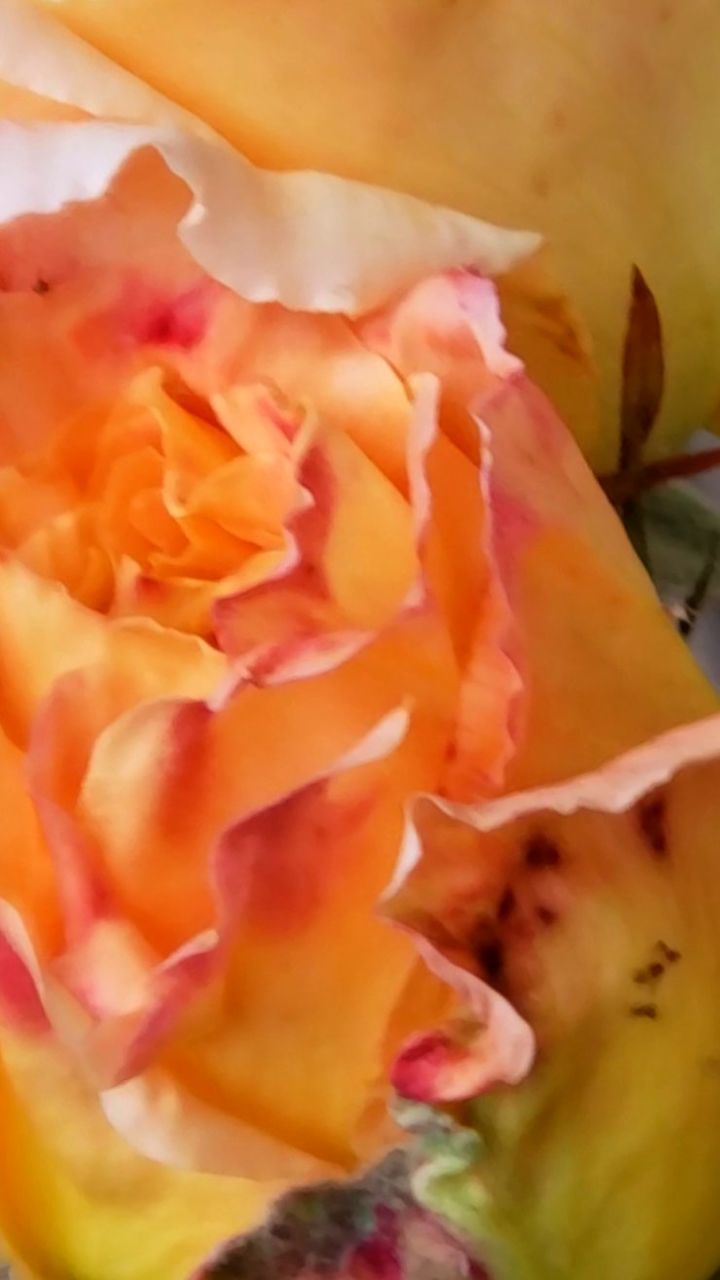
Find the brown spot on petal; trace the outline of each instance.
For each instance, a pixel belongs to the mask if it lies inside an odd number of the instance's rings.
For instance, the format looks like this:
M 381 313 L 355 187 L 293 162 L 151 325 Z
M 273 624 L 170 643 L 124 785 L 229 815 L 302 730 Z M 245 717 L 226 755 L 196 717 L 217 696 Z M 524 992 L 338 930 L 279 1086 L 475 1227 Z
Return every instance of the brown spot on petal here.
M 475 950 L 476 957 L 488 980 L 493 983 L 497 983 L 501 979 L 504 967 L 504 953 L 502 944 L 498 938 L 492 938 L 481 943 Z
M 541 905 L 536 908 L 536 916 L 538 920 L 543 926 L 548 927 L 556 923 L 558 917 L 556 911 L 545 905 Z
M 638 1018 L 643 1018 L 651 1020 L 655 1020 L 659 1017 L 657 1006 L 653 1003 L 633 1004 L 630 1009 L 630 1016 Z
M 660 793 L 641 802 L 637 809 L 637 818 L 641 834 L 654 856 L 661 859 L 667 856 L 669 849 L 667 827 L 667 805 L 665 796 Z
M 508 919 L 514 911 L 516 906 L 516 900 L 514 892 L 511 888 L 507 888 L 502 895 L 499 902 L 497 912 L 498 920 L 503 921 Z
M 524 850 L 524 861 L 527 866 L 534 869 L 553 867 L 558 866 L 561 860 L 560 852 L 557 846 L 549 837 L 542 833 L 536 833 L 529 838 Z
M 665 973 L 665 967 L 663 963 L 659 961 L 654 961 L 646 966 L 635 971 L 633 978 L 634 982 L 641 985 L 654 983 Z
M 656 949 L 662 954 L 667 962 L 671 964 L 678 962 L 682 957 L 680 952 L 662 940 L 659 940 L 656 945 Z

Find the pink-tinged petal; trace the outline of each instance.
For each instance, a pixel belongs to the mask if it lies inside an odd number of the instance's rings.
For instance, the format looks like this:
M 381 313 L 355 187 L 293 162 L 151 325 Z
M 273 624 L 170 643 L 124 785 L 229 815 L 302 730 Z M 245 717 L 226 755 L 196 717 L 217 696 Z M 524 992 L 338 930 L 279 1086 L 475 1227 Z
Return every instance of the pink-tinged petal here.
M 25 943 L 19 939 L 27 937 L 29 948 L 37 954 L 41 962 L 56 949 L 62 937 L 62 921 L 55 897 L 55 885 L 53 864 L 26 785 L 24 754 L 0 731 L 0 807 L 4 815 L 2 834 L 0 841 L 0 878 L 3 918 L 6 925 L 12 920 L 22 929 L 19 934 L 14 924 L 5 938 L 21 956 L 25 956 Z M 0 988 L 4 970 L 0 965 Z
M 43 448 L 53 432 L 75 414 L 110 404 L 141 361 L 153 358 L 181 367 L 207 329 L 223 289 L 203 274 L 178 242 L 173 230 L 187 203 L 187 190 L 160 165 L 154 181 L 152 157 L 146 155 L 133 161 L 104 198 L 71 205 L 53 217 L 41 211 L 11 218 L 0 225 L 0 327 L 3 333 L 3 361 L 0 394 L 3 413 L 2 454 Z
M 459 946 L 451 924 L 471 880 L 464 856 L 468 841 L 460 844 L 457 831 L 447 841 L 446 857 L 428 856 L 424 801 L 417 804 L 415 818 L 407 821 L 403 843 L 394 876 L 382 899 L 383 912 L 411 933 L 428 968 L 452 989 L 459 1003 L 454 1016 L 444 1024 L 411 1037 L 397 1057 L 392 1074 L 393 1084 L 402 1095 L 421 1101 L 452 1102 L 479 1095 L 500 1084 L 515 1084 L 527 1074 L 533 1061 L 535 1047 L 532 1030 L 507 999 L 492 986 L 493 968 L 492 938 L 477 941 L 482 963 L 468 964 L 467 949 Z M 419 875 L 421 887 L 419 894 L 414 889 Z M 448 912 L 450 927 L 445 926 L 444 911 Z
M 198 391 L 209 396 L 219 418 L 231 433 L 240 428 L 243 447 L 253 447 L 246 434 L 248 380 L 276 388 L 293 404 L 309 403 L 320 420 L 350 437 L 362 451 L 403 493 L 406 487 L 405 462 L 407 436 L 411 408 L 402 379 L 382 356 L 370 350 L 343 317 L 318 314 L 310 316 L 273 305 L 258 308 L 228 294 L 217 313 L 209 342 L 187 368 L 187 378 Z
M 342 956 L 349 942 L 334 948 L 334 964 L 325 979 L 312 958 L 316 947 L 328 944 L 313 940 L 314 933 L 337 916 L 348 926 L 348 906 L 354 910 L 361 867 L 352 865 L 351 849 L 362 850 L 374 797 L 366 779 L 353 776 L 395 747 L 408 724 L 405 713 L 392 714 L 334 766 L 333 774 L 308 786 L 269 809 L 236 823 L 220 840 L 215 856 L 220 935 L 218 944 L 237 972 L 235 981 L 244 991 L 237 1014 L 238 1043 L 233 1060 L 234 1086 L 245 1102 L 223 1118 L 221 1097 L 212 1107 L 205 1084 L 204 1102 L 181 1084 L 184 1078 L 197 1083 L 198 1059 L 203 1057 L 208 1014 L 191 1016 L 188 1048 L 176 1043 L 173 1074 L 153 1069 L 104 1093 L 104 1107 L 126 1138 L 146 1154 L 174 1164 L 206 1168 L 216 1172 L 243 1171 L 264 1177 L 273 1168 L 287 1176 L 319 1177 L 342 1160 L 301 1153 L 303 1142 L 283 1140 L 281 1113 L 288 1108 L 287 1091 L 318 1075 L 308 1068 L 311 1054 L 319 1052 L 317 1070 L 322 1075 L 330 1041 L 313 1031 L 313 1024 L 333 1016 L 335 1077 L 328 1099 L 345 1089 L 343 1075 L 356 1071 L 368 1049 L 356 1045 L 353 1066 L 343 1059 L 342 1035 L 356 1037 L 330 1001 L 324 1014 L 324 984 L 334 989 L 337 978 L 331 970 L 347 963 Z M 278 1062 L 262 1040 L 285 1033 L 286 1022 L 277 1006 L 279 998 L 294 1010 L 292 1023 L 305 1022 L 304 1054 L 297 1063 L 298 1078 L 286 1051 Z M 264 1062 L 260 1076 L 273 1078 L 276 1069 L 285 1071 L 284 1082 L 274 1099 L 272 1125 L 252 1097 L 263 1092 L 263 1081 L 244 1077 L 243 1061 Z M 124 1071 L 142 1069 L 142 1059 L 169 1030 L 149 1017 L 142 1032 L 129 1047 Z M 377 1017 L 381 986 L 391 979 L 393 943 L 388 937 L 380 986 L 367 963 L 363 983 L 371 988 L 362 1001 Z M 261 983 L 254 973 L 265 945 L 269 969 Z M 210 1027 L 210 1037 L 222 1039 L 221 1028 Z M 359 1016 L 360 999 L 356 996 L 353 1017 Z M 292 970 L 305 961 L 296 979 Z M 353 1102 L 363 1104 L 362 1089 Z M 277 971 L 281 990 L 272 978 Z M 349 898 L 348 882 L 355 886 Z
M 434 593 L 443 608 L 463 675 L 455 732 L 442 782 L 443 792 L 470 799 L 500 784 L 521 728 L 521 681 L 517 668 L 515 625 L 496 552 L 496 535 L 490 500 L 492 481 L 492 443 L 488 433 L 479 432 L 470 410 L 494 397 L 519 368 L 519 362 L 503 349 L 504 334 L 493 283 L 464 272 L 427 280 L 394 306 L 362 323 L 360 330 L 364 341 L 384 355 L 407 378 L 411 387 L 431 375 L 442 389 L 437 412 L 442 430 L 427 455 L 427 504 L 432 512 L 426 537 L 426 562 Z
M 176 176 L 189 194 L 176 219 L 181 240 L 207 273 L 252 302 L 278 301 L 292 309 L 357 314 L 377 306 L 426 273 L 470 263 L 489 273 L 501 271 L 537 248 L 538 238 L 530 233 L 499 230 L 449 210 L 431 207 L 402 195 L 316 173 L 274 173 L 258 170 L 231 148 L 171 129 L 91 123 L 56 124 L 31 132 L 15 124 L 5 124 L 0 173 L 0 220 L 57 210 L 70 201 L 92 201 L 102 197 L 128 161 L 147 148 L 155 150 L 156 189 L 163 184 L 162 168 Z M 0 59 L 0 76 L 12 81 L 15 75 Z
M 322 790 L 316 783 L 227 833 L 218 851 L 218 870 L 231 936 L 226 965 L 226 999 L 235 1013 L 199 1036 L 176 1042 L 181 1073 L 211 1080 L 214 1094 L 229 1105 L 244 1094 L 250 1115 L 266 1116 L 265 1125 L 303 1149 L 346 1167 L 357 1158 L 357 1137 L 367 1106 L 381 1086 L 387 1027 L 414 965 L 412 945 L 400 936 L 390 936 L 374 918 L 380 864 L 399 838 L 403 791 L 397 791 L 396 762 L 337 774 Z M 310 1098 L 321 1086 L 325 1102 L 309 1128 Z M 287 1041 L 289 1027 L 297 1038 Z
M 36 1033 L 48 1030 L 49 1024 L 42 996 L 42 976 L 30 938 L 18 912 L 5 901 L 0 901 L 0 1007 L 4 1020 L 24 1033 Z
M 417 946 L 428 967 L 454 990 L 460 1001 L 459 1015 L 433 1030 L 420 1033 L 406 1042 L 394 1062 L 391 1075 L 393 1087 L 403 1096 L 421 1102 L 450 1103 L 476 1097 L 503 1084 L 515 1085 L 524 1078 L 532 1066 L 535 1049 L 534 1036 L 527 1022 L 519 1016 L 509 1001 L 452 957 L 452 948 L 447 955 L 430 940 L 417 933 Z M 391 902 L 390 913 L 402 923 L 402 911 L 396 916 Z
M 36 575 L 8 557 L 0 559 L 0 721 L 11 739 L 23 745 L 28 741 L 30 723 L 42 700 L 61 676 L 78 668 L 98 665 L 115 668 L 118 688 L 125 678 L 125 707 L 143 698 L 170 694 L 200 698 L 211 694 L 226 670 L 222 656 L 198 638 L 162 628 L 149 621 L 138 619 L 108 623 L 102 616 L 71 599 L 63 588 Z
M 499 783 L 515 746 L 518 729 L 517 705 L 521 684 L 511 653 L 514 624 L 494 553 L 492 516 L 488 502 L 490 454 L 486 441 L 478 471 L 440 429 L 441 385 L 435 373 L 411 373 L 408 379 L 414 410 L 408 442 L 408 479 L 422 576 L 417 585 L 418 598 L 429 597 L 438 608 L 448 629 L 462 677 L 441 783 L 444 793 L 456 796 L 476 795 Z
M 351 1164 L 357 1146 L 377 1144 L 376 1098 L 384 1066 L 398 1043 L 387 1027 L 402 1035 L 418 1021 L 400 1011 L 416 961 L 413 944 L 375 918 L 374 905 L 392 866 L 401 832 L 403 800 L 414 787 L 430 784 L 442 760 L 452 700 L 453 674 L 432 619 L 419 614 L 402 622 L 347 663 L 291 687 L 244 688 L 212 709 L 203 702 L 146 701 L 125 712 L 132 685 L 103 676 L 102 669 L 76 673 L 57 684 L 37 725 L 31 756 L 34 792 L 56 863 L 69 931 L 67 944 L 50 967 L 56 990 L 49 1011 L 55 1026 L 105 1084 L 118 1083 L 155 1061 L 194 1095 L 247 1126 L 337 1165 Z M 367 726 L 391 708 L 396 690 L 413 705 L 412 732 L 382 765 L 365 763 L 350 750 Z M 320 1118 L 305 1089 L 310 1079 L 328 1081 L 328 1106 Z M 362 968 L 363 983 L 338 1020 L 347 985 Z M 427 1023 L 444 1004 L 439 983 L 429 996 Z M 176 800 L 190 788 L 193 794 L 192 822 Z M 69 753 L 62 732 L 71 717 L 75 732 Z M 217 847 L 217 883 L 211 875 L 213 846 Z M 228 1024 L 227 1006 L 238 1007 Z
M 101 318 L 107 325 L 108 333 L 120 346 L 131 347 L 170 348 L 186 352 L 199 345 L 206 335 L 213 311 L 222 293 L 220 287 L 212 280 L 202 280 L 179 291 L 169 293 L 147 283 L 142 276 L 128 278 L 112 311 Z
M 251 928 L 292 933 L 311 930 L 315 915 L 338 894 L 338 879 L 349 871 L 340 864 L 333 875 L 334 847 L 343 848 L 349 830 L 361 835 L 370 799 L 363 795 L 338 803 L 331 780 L 391 752 L 405 732 L 408 716 L 401 712 L 387 717 L 366 739 L 333 766 L 333 773 L 264 811 L 239 821 L 218 839 L 213 856 L 208 850 L 208 879 L 216 902 L 217 928 L 191 939 L 161 962 L 124 921 L 107 919 L 100 912 L 87 922 L 76 945 L 53 964 L 53 972 L 98 1022 L 83 1038 L 82 1053 L 100 1079 L 117 1083 L 139 1072 L 160 1043 L 166 1040 L 191 998 L 215 976 L 231 939 Z
M 496 287 L 491 280 L 464 270 L 427 278 L 381 312 L 359 322 L 358 333 L 369 348 L 379 353 L 406 378 L 417 373 L 432 373 L 438 378 L 442 389 L 441 418 L 445 432 L 471 456 L 478 457 L 477 439 L 467 412 L 471 406 L 479 406 L 522 366 L 519 360 L 505 349 L 505 331 L 501 321 Z
M 436 547 L 439 553 L 438 591 L 454 634 L 462 676 L 454 730 L 441 783 L 442 793 L 467 800 L 500 787 L 522 732 L 525 692 L 519 665 L 520 646 L 518 624 L 511 607 L 497 551 L 498 538 L 491 499 L 493 480 L 492 442 L 488 432 L 481 432 L 481 450 L 477 472 L 452 443 L 442 436 L 431 471 Z M 452 570 L 469 529 L 473 531 L 469 552 L 459 573 Z
M 360 833 L 375 800 L 362 784 L 358 790 L 353 784 L 352 771 L 388 756 L 399 746 L 408 729 L 409 716 L 404 710 L 389 714 L 365 738 L 335 763 L 330 773 L 283 798 L 278 803 L 244 819 L 221 836 L 215 855 L 215 878 L 221 910 L 222 930 L 237 933 L 244 918 L 263 933 L 304 931 L 315 914 L 330 902 L 342 901 L 342 882 L 347 879 L 347 868 L 337 861 L 337 848 L 342 848 L 349 835 Z M 322 879 L 316 868 L 323 867 Z
M 435 613 L 433 572 L 428 553 L 434 496 L 426 474 L 438 439 L 437 409 L 438 383 L 432 375 L 417 375 L 409 383 L 412 410 L 405 442 L 408 506 L 352 443 L 334 434 L 310 445 L 299 473 L 309 502 L 294 518 L 285 557 L 259 586 L 219 600 L 214 611 L 217 635 L 236 661 L 226 687 L 229 692 L 245 679 L 262 686 L 316 675 L 348 660 L 375 639 L 374 627 L 391 628 L 420 609 Z M 369 543 L 382 548 L 382 556 L 371 556 Z M 253 432 L 263 422 L 252 418 Z M 289 433 L 287 420 L 277 424 Z
M 328 661 L 341 660 L 398 617 L 419 574 L 412 510 L 397 490 L 349 438 L 319 425 L 298 467 L 298 479 L 311 500 L 292 520 L 291 541 L 285 561 L 276 574 L 253 589 L 218 601 L 214 610 L 214 625 L 220 643 L 252 681 L 265 682 L 321 669 Z
M 631 549 L 617 515 L 603 495 L 577 447 L 546 400 L 522 375 L 509 381 L 480 412 L 490 433 L 493 458 L 490 495 L 498 563 L 516 623 L 515 656 L 527 691 L 519 749 L 509 768 L 506 785 L 515 788 L 570 776 L 677 724 L 713 712 L 717 697 L 659 603 L 651 583 Z
M 466 574 L 459 597 L 448 587 L 436 589 L 449 619 L 465 677 L 460 706 L 457 761 L 452 760 L 442 790 L 470 800 L 500 781 L 503 760 L 508 769 L 504 785 L 514 787 L 568 776 L 677 723 L 712 711 L 716 698 L 664 613 L 613 512 L 568 432 L 546 400 L 502 350 L 502 333 L 491 283 L 457 272 L 418 287 L 404 300 L 363 324 L 366 340 L 390 357 L 407 378 L 421 368 L 437 372 L 442 378 L 441 426 L 458 449 L 429 466 L 437 541 L 451 549 L 436 561 L 435 582 L 448 584 L 458 572 Z M 478 722 L 505 727 L 505 747 L 495 755 L 496 772 L 484 775 L 472 762 Z M 505 692 L 507 713 L 480 716 L 485 697 Z M 476 491 L 479 467 L 483 497 Z M 468 554 L 468 528 L 475 530 Z

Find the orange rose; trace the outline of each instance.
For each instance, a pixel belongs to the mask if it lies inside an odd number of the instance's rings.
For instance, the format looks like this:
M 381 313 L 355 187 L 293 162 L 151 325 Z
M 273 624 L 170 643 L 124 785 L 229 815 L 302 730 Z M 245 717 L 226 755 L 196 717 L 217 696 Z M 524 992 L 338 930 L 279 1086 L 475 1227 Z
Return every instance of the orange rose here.
M 407 1037 L 438 1023 L 457 997 L 419 962 L 412 937 L 384 923 L 375 908 L 396 867 L 407 800 L 425 790 L 469 802 L 501 786 L 557 781 L 715 705 L 714 697 L 679 643 L 573 442 L 505 347 L 491 279 L 534 245 L 534 239 L 330 177 L 263 174 L 219 142 L 180 130 L 174 109 L 123 75 L 17 24 L 14 56 L 44 73 L 30 93 L 7 93 L 7 112 L 41 120 L 97 110 L 154 123 L 7 123 L 0 128 L 0 545 L 0 778 L 7 824 L 0 863 L 1 1112 L 3 1133 L 0 1221 L 8 1249 L 38 1278 L 179 1280 L 217 1239 L 254 1220 L 281 1185 L 348 1170 L 398 1138 L 385 1117 L 389 1064 Z M 476 1084 L 517 1080 L 530 1066 L 532 1039 L 509 1005 L 477 1033 Z

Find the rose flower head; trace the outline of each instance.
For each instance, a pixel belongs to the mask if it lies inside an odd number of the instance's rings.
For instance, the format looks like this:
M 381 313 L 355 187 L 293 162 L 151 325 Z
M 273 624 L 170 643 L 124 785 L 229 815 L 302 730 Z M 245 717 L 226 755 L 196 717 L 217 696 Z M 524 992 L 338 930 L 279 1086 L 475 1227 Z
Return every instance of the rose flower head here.
M 268 174 L 63 33 L 20 9 L 10 47 L 28 82 L 7 90 L 0 142 L 0 785 L 7 820 L 0 848 L 0 1111 L 6 1143 L 0 1192 L 0 1229 L 8 1251 L 32 1274 L 92 1280 L 182 1280 L 222 1238 L 253 1224 L 283 1188 L 351 1172 L 403 1140 L 389 1113 L 390 1080 L 405 1089 L 408 1061 L 427 1084 L 413 1091 L 434 1102 L 531 1081 L 538 1029 L 513 992 L 490 994 L 498 952 L 472 912 L 501 874 L 492 858 L 481 888 L 451 821 L 431 902 L 408 908 L 426 829 L 407 827 L 419 794 L 466 816 L 498 793 L 556 786 L 715 708 L 715 697 L 680 643 L 570 435 L 507 347 L 494 279 L 536 249 L 535 235 L 501 230 L 411 199 L 314 173 Z M 467 1039 L 460 1053 L 443 1036 L 459 1017 Z M 453 894 L 473 886 L 460 927 Z M 689 1199 L 687 1222 L 700 1226 L 699 1203 Z

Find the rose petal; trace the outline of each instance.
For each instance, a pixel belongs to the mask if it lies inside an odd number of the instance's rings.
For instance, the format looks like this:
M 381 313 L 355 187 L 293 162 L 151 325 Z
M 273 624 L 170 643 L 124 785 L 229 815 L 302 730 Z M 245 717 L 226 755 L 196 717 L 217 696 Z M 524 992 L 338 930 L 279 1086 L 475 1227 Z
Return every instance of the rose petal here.
M 244 1123 L 224 1110 L 201 1099 L 169 1072 L 154 1068 L 100 1093 L 101 1107 L 111 1126 L 135 1150 L 147 1158 L 172 1168 L 275 1182 L 281 1177 L 297 1184 L 328 1177 L 337 1172 L 337 1166 L 298 1149 L 256 1125 Z
M 204 702 L 146 701 L 127 711 L 142 693 L 146 676 L 132 666 L 86 669 L 58 681 L 36 725 L 31 755 L 33 793 L 51 846 L 64 901 L 68 944 L 51 965 L 50 1015 L 59 1032 L 107 1082 L 140 1070 L 151 1056 L 168 1054 L 172 1075 L 188 1081 L 190 1091 L 250 1126 L 335 1163 L 350 1164 L 390 1045 L 387 1027 L 407 1025 L 397 1013 L 416 962 L 412 945 L 373 918 L 373 905 L 393 863 L 407 791 L 434 778 L 447 734 L 455 679 L 431 620 L 418 614 L 336 670 L 289 688 L 246 689 L 211 710 Z M 408 744 L 375 770 L 376 781 L 344 794 L 344 772 L 327 792 L 314 782 L 372 721 L 389 709 L 399 687 L 403 697 L 417 690 L 417 710 Z M 218 987 L 216 938 L 200 936 L 217 922 L 210 855 L 223 830 L 219 922 L 223 952 L 222 985 Z M 347 1011 L 347 1028 L 337 1022 L 340 993 L 360 965 L 364 979 Z M 306 1086 L 328 1075 L 327 1104 L 320 1114 Z M 281 841 L 271 835 L 285 808 L 294 815 Z M 238 1002 L 238 1019 L 219 1017 L 219 1003 Z M 305 1045 L 303 1060 L 290 1069 L 287 1047 Z M 242 871 L 248 890 L 227 879 L 229 867 Z M 189 787 L 194 795 L 192 812 L 176 803 Z M 309 1075 L 304 1058 L 314 1053 L 318 1062 Z M 431 1017 L 439 1004 L 433 991 L 427 1006 Z M 340 768 L 357 771 L 351 757 Z
M 406 376 L 428 368 L 441 377 L 443 393 L 439 420 L 456 445 L 429 465 L 438 542 L 446 548 L 435 574 L 465 666 L 464 696 L 457 736 L 457 754 L 444 785 L 467 798 L 483 784 L 481 736 L 472 768 L 478 713 L 485 697 L 505 689 L 506 717 L 488 716 L 490 724 L 502 724 L 519 748 L 510 763 L 506 785 L 519 786 L 566 776 L 684 720 L 709 713 L 717 703 L 714 694 L 664 612 L 621 527 L 575 443 L 546 400 L 504 351 L 492 284 L 459 272 L 422 284 L 398 304 L 363 324 L 364 338 Z M 464 587 L 456 602 L 450 582 L 459 574 Z M 525 690 L 521 701 L 512 667 L 517 668 Z M 488 662 L 495 678 L 487 683 Z M 468 547 L 468 528 L 476 531 Z
M 218 601 L 214 610 L 214 626 L 223 649 L 247 664 L 255 679 L 266 678 L 279 663 L 284 667 L 295 645 L 314 644 L 323 633 L 369 633 L 388 625 L 400 611 L 418 574 L 411 509 L 393 486 L 345 435 L 320 429 L 299 467 L 299 479 L 312 503 L 295 517 L 294 546 L 286 574 L 279 574 L 250 591 Z
M 40 1277 L 64 1273 L 85 1277 L 101 1275 L 109 1280 L 125 1280 L 129 1266 L 134 1280 L 184 1280 L 190 1270 L 218 1241 L 236 1230 L 243 1219 L 252 1227 L 280 1188 L 277 1182 L 270 1184 L 171 1169 L 136 1154 L 109 1125 L 96 1099 L 59 1049 L 46 1042 L 9 1035 L 2 1032 L 3 1063 L 0 1072 L 0 1118 L 4 1137 L 0 1159 L 0 1227 L 9 1252 Z M 42 1205 L 42 1230 L 38 1232 L 38 1205 Z
M 668 1280 L 684 1267 L 697 1276 L 706 1274 L 719 1250 L 712 1195 L 720 1160 L 716 1074 L 720 1037 L 714 989 L 718 962 L 717 910 L 717 819 L 720 716 L 716 715 L 652 739 L 590 773 L 472 806 L 423 801 L 416 811 L 418 842 L 399 871 L 388 909 L 473 981 L 481 977 L 529 1023 L 538 1041 L 538 1064 L 520 1086 L 480 1097 L 465 1118 L 483 1134 L 492 1134 L 445 1205 L 456 1205 L 465 1227 L 499 1275 L 512 1277 L 517 1249 L 554 1260 L 560 1274 L 571 1276 L 601 1252 L 601 1269 L 618 1267 L 643 1280 Z M 451 1071 L 421 1047 L 415 1078 L 430 1094 L 454 1083 Z M 677 1151 L 681 1133 L 685 1176 L 678 1180 Z M 478 1070 L 491 1064 L 482 1045 Z M 399 1079 L 414 1079 L 400 1061 Z
M 65 30 L 50 15 L 34 10 L 22 0 L 2 0 L 3 45 L 0 57 L 0 78 L 26 89 L 44 102 L 36 113 L 46 119 L 56 112 L 58 103 L 81 108 L 90 115 L 185 125 L 201 133 L 211 133 L 201 122 L 99 53 L 78 37 Z
M 230 148 L 169 129 L 93 123 L 57 124 L 31 130 L 13 122 L 3 124 L 0 154 L 0 221 L 26 214 L 56 212 L 69 202 L 100 199 L 127 161 L 144 148 L 154 148 L 169 171 L 184 181 L 193 198 L 179 225 L 180 238 L 207 273 L 253 302 L 279 301 L 289 308 L 358 314 L 384 301 L 422 275 L 457 265 L 471 264 L 488 273 L 501 271 L 536 248 L 537 238 L 528 233 L 502 231 L 455 213 L 385 191 L 314 173 L 275 174 L 256 169 Z
M 70 599 L 63 589 L 34 575 L 18 563 L 7 559 L 0 561 L 0 717 L 9 736 L 19 742 L 27 741 L 30 720 L 54 682 L 69 670 L 102 662 L 115 667 L 118 677 L 127 676 L 135 698 L 170 693 L 198 696 L 209 695 L 225 672 L 225 661 L 217 652 L 197 638 L 157 627 L 150 621 L 137 620 L 113 623 Z
M 600 490 L 576 446 L 543 397 L 523 378 L 517 379 L 480 412 L 493 435 L 492 499 L 495 545 L 505 586 L 516 621 L 516 635 L 533 638 L 514 653 L 528 692 L 523 738 L 508 773 L 507 786 L 516 787 L 562 778 L 597 764 L 663 730 L 715 710 L 717 697 L 659 603 L 651 583 L 631 550 L 618 518 Z

